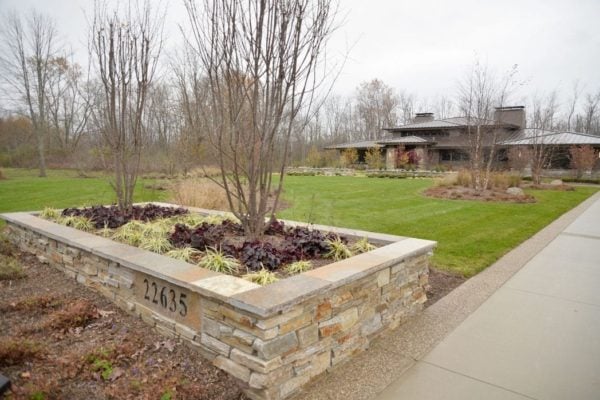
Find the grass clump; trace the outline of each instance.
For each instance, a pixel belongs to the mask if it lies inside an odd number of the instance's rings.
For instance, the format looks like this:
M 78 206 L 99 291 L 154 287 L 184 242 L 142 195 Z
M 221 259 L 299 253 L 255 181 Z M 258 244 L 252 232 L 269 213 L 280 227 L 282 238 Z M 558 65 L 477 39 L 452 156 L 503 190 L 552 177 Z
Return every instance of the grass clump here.
M 90 219 L 80 216 L 67 216 L 58 219 L 57 222 L 70 227 L 87 232 L 92 232 L 95 228 L 94 223 Z
M 336 261 L 342 260 L 350 257 L 353 255 L 351 250 L 348 247 L 341 239 L 338 235 L 335 240 L 327 240 L 327 243 L 330 249 L 326 256 L 328 258 L 332 258 Z
M 166 253 L 166 256 L 182 261 L 189 262 L 195 257 L 198 257 L 203 253 L 198 250 L 194 248 L 190 247 L 184 247 L 182 248 L 176 248 L 171 250 Z
M 115 232 L 112 238 L 116 240 L 133 246 L 137 246 L 140 244 L 143 237 L 144 228 L 144 224 L 138 221 L 133 220 L 127 223 L 118 228 Z
M 354 244 L 351 248 L 352 251 L 359 254 L 368 252 L 377 248 L 369 242 L 367 237 L 365 237 L 354 243 Z
M 309 261 L 305 260 L 301 260 L 290 264 L 285 267 L 285 271 L 289 274 L 297 274 L 305 272 L 311 269 L 312 269 L 312 263 Z
M 206 252 L 204 256 L 198 264 L 198 266 L 217 272 L 228 274 L 233 274 L 238 271 L 239 266 L 239 262 L 234 258 L 230 256 L 225 254 L 221 251 L 217 249 L 213 248 L 207 248 Z
M 13 365 L 18 365 L 35 358 L 38 358 L 42 356 L 44 352 L 42 347 L 39 343 L 26 339 L 8 337 L 0 338 L 0 367 L 5 367 Z
M 278 281 L 277 277 L 274 273 L 267 270 L 264 268 L 256 272 L 247 274 L 242 277 L 251 282 L 264 286 Z
M 17 259 L 11 256 L 7 256 L 3 254 L 0 254 L 0 281 L 16 280 L 22 278 L 26 276 L 21 264 Z
M 166 236 L 161 236 L 155 234 L 155 235 L 144 237 L 143 235 L 138 246 L 142 249 L 151 251 L 156 253 L 161 254 L 165 253 L 173 249 L 173 246 Z
M 49 207 L 46 207 L 40 212 L 39 217 L 47 220 L 58 221 L 61 217 L 61 211 L 57 209 Z

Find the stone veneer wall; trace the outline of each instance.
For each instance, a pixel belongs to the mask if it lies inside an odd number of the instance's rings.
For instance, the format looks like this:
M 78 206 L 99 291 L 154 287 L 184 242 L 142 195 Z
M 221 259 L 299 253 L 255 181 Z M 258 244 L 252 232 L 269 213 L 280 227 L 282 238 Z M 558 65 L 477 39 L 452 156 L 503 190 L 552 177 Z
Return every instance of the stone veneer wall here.
M 40 260 L 62 270 L 70 277 L 97 290 L 128 312 L 136 314 L 162 334 L 188 341 L 216 366 L 239 379 L 247 395 L 254 399 L 283 399 L 295 393 L 312 378 L 349 359 L 353 354 L 367 349 L 371 340 L 387 329 L 393 329 L 410 316 L 421 310 L 426 299 L 424 288 L 428 277 L 428 255 L 436 243 L 414 239 L 407 239 L 352 258 L 293 277 L 263 288 L 237 278 L 229 277 L 173 260 L 45 221 L 26 213 L 3 215 L 8 221 L 9 238 L 22 249 L 37 254 Z M 161 264 L 169 273 L 157 273 Z M 62 241 L 58 235 L 66 235 Z

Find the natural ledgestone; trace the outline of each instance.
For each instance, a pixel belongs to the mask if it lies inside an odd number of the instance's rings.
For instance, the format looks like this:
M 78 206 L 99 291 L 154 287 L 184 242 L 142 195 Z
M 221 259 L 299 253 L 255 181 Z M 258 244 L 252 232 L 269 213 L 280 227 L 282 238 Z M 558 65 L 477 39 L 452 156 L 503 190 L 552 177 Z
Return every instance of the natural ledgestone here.
M 300 347 L 304 348 L 318 341 L 319 336 L 318 325 L 314 324 L 301 329 L 297 333 L 298 338 Z
M 229 345 L 222 342 L 210 336 L 205 333 L 202 333 L 200 343 L 212 350 L 216 352 L 225 356 L 229 356 L 231 348 Z
M 252 372 L 249 382 L 250 387 L 257 389 L 260 389 L 275 386 L 279 383 L 284 382 L 290 379 L 293 375 L 293 371 L 291 367 L 285 366 L 271 372 L 267 374 L 263 374 L 258 372 Z
M 328 301 L 324 301 L 318 305 L 316 309 L 315 320 L 319 321 L 330 318 L 332 311 L 332 306 L 330 302 Z
M 376 314 L 368 320 L 363 323 L 361 330 L 361 335 L 366 336 L 368 336 L 376 332 L 382 328 L 381 314 Z
M 312 314 L 307 312 L 291 320 L 280 325 L 279 330 L 279 334 L 282 335 L 292 331 L 295 331 L 310 324 L 312 321 Z
M 253 347 L 258 353 L 260 357 L 269 360 L 277 356 L 284 355 L 298 347 L 298 339 L 295 332 L 291 332 L 268 341 L 264 341 L 260 339 L 255 340 Z
M 252 346 L 253 343 L 256 338 L 256 337 L 239 329 L 235 329 L 232 336 L 238 340 L 240 342 L 249 346 Z
M 377 283 L 378 287 L 381 287 L 388 284 L 390 281 L 390 268 L 386 268 L 378 273 L 377 276 Z
M 231 350 L 230 358 L 237 363 L 245 366 L 252 370 L 265 374 L 282 366 L 282 361 L 281 357 L 276 357 L 272 359 L 267 361 L 258 357 L 249 354 L 239 350 L 235 348 Z
M 299 306 L 280 314 L 266 319 L 258 320 L 255 324 L 257 328 L 265 330 L 273 328 L 281 324 L 283 324 L 301 315 L 304 311 L 304 307 Z
M 247 368 L 234 362 L 229 359 L 222 356 L 218 356 L 214 359 L 213 363 L 215 366 L 223 370 L 242 381 L 247 383 L 250 378 L 251 371 Z
M 319 331 L 321 336 L 324 337 L 330 336 L 342 331 L 346 330 L 353 326 L 358 320 L 358 311 L 356 307 L 346 310 L 334 317 L 326 321 L 319 323 Z

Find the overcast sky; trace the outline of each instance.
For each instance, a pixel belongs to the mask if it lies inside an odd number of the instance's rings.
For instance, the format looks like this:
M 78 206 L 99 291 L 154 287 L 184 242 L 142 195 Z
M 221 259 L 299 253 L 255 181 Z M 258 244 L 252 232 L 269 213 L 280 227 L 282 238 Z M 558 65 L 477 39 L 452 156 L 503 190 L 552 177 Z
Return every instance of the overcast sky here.
M 530 93 L 557 89 L 565 93 L 569 91 L 573 81 L 577 79 L 590 91 L 600 91 L 600 0 L 505 0 L 501 1 L 475 0 L 340 0 L 340 7 L 344 22 L 332 39 L 330 51 L 338 56 L 350 52 L 344 68 L 335 86 L 335 92 L 345 95 L 351 94 L 359 83 L 377 77 L 396 89 L 412 93 L 421 98 L 434 98 L 439 95 L 455 95 L 457 81 L 477 57 L 499 72 L 506 71 L 518 63 L 520 79 L 526 82 L 522 93 Z M 64 40 L 72 45 L 78 59 L 85 58 L 85 41 L 87 26 L 83 10 L 91 13 L 93 0 L 0 0 L 0 14 L 12 9 L 24 11 L 34 8 L 55 18 Z M 169 43 L 174 44 L 179 40 L 178 23 L 185 23 L 186 17 L 181 0 L 163 0 L 167 5 L 166 31 L 169 36 Z

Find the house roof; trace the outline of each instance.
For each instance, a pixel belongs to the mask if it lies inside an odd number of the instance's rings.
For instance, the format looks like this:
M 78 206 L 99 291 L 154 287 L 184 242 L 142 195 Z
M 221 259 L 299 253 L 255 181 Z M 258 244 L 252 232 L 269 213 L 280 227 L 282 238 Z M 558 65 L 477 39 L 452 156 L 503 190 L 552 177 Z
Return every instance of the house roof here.
M 523 145 L 548 144 L 557 145 L 585 145 L 600 146 L 600 137 L 598 136 L 575 132 L 560 132 L 528 128 L 520 131 L 509 139 L 499 144 L 508 146 Z
M 357 141 L 338 144 L 327 146 L 326 145 L 325 149 L 338 149 L 359 148 L 379 148 L 384 147 L 378 143 L 382 142 L 378 140 L 374 140 L 372 141 Z
M 477 125 L 492 126 L 496 124 L 496 122 L 492 120 L 483 119 L 471 117 L 472 118 L 462 117 L 451 117 L 453 118 L 448 118 L 430 121 L 408 124 L 399 127 L 389 128 L 385 128 L 383 129 L 392 132 L 397 132 L 417 130 L 442 129 L 447 129 Z M 512 124 L 504 123 L 501 126 L 506 127 L 517 128 L 517 126 Z
M 390 144 L 425 144 L 430 143 L 428 144 L 433 144 L 436 142 L 426 140 L 426 139 L 416 136 L 405 136 L 401 137 L 382 139 L 376 142 L 383 145 Z

